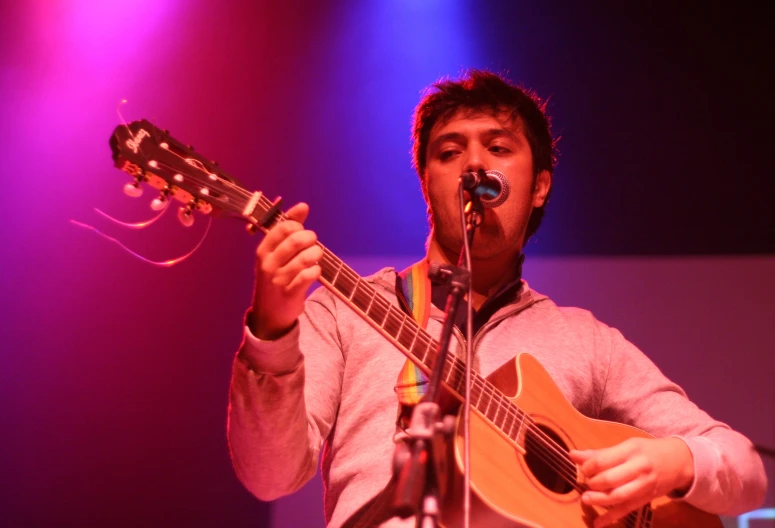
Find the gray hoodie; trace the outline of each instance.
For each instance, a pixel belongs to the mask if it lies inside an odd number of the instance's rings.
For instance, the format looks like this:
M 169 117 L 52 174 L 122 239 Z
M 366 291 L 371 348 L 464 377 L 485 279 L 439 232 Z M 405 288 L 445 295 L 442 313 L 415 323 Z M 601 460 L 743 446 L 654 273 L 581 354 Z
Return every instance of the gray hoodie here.
M 260 341 L 246 327 L 243 343 L 234 362 L 230 396 L 228 435 L 233 465 L 240 480 L 258 499 L 271 500 L 295 492 L 315 474 L 321 451 L 325 496 L 325 517 L 329 526 L 339 527 L 367 501 L 383 489 L 390 478 L 396 428 L 397 402 L 394 387 L 406 357 L 334 294 L 321 287 L 308 298 L 305 311 L 291 331 L 276 341 Z M 474 369 L 484 377 L 521 352 L 528 352 L 542 364 L 569 402 L 585 416 L 633 425 L 657 437 L 678 436 L 686 442 L 694 457 L 695 481 L 683 500 L 701 509 L 718 514 L 735 515 L 758 507 L 764 499 L 766 480 L 763 465 L 748 439 L 713 419 L 688 400 L 682 389 L 667 379 L 647 357 L 616 330 L 596 320 L 587 310 L 556 306 L 550 299 L 531 291 L 525 282 L 515 302 L 498 310 L 475 336 Z M 396 305 L 394 269 L 385 269 L 366 279 Z M 443 313 L 433 306 L 427 331 L 436 338 L 439 334 Z M 391 520 L 383 526 L 413 526 L 413 521 Z M 462 344 L 457 334 L 456 352 L 461 355 Z

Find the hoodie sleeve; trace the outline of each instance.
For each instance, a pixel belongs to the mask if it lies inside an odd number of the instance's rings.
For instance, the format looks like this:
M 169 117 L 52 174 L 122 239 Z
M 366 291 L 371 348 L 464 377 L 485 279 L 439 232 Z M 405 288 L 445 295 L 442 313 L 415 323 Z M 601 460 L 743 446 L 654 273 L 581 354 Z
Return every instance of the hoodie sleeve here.
M 767 480 L 761 459 L 748 439 L 725 424 L 715 420 L 689 400 L 683 390 L 664 376 L 655 364 L 616 330 L 599 323 L 601 327 L 599 334 L 603 346 L 611 350 L 601 408 L 602 418 L 633 425 L 657 437 L 679 436 L 689 447 L 694 459 L 694 482 L 682 500 L 707 512 L 723 515 L 737 515 L 755 509 L 763 503 L 766 494 Z
M 308 299 L 304 313 L 288 333 L 274 341 L 262 341 L 253 335 L 246 323 L 243 341 L 233 363 L 229 400 L 227 431 L 231 458 L 237 476 L 250 492 L 260 499 L 268 501 L 295 492 L 316 473 L 321 446 L 334 425 L 340 397 L 344 364 L 341 345 L 338 338 L 333 300 L 321 291 L 316 291 Z

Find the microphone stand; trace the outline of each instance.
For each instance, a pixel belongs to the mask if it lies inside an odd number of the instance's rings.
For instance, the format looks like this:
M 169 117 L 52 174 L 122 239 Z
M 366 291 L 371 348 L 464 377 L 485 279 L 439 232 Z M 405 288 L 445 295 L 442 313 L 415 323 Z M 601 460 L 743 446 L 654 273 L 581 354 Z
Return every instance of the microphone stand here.
M 429 278 L 435 283 L 449 286 L 442 330 L 427 393 L 413 409 L 406 442 L 397 445 L 394 456 L 394 469 L 397 479 L 393 502 L 393 507 L 396 514 L 404 519 L 416 514 L 416 528 L 433 528 L 437 526 L 440 512 L 440 490 L 445 476 L 440 475 L 436 464 L 432 463 L 448 452 L 448 444 L 454 433 L 454 417 L 450 415 L 441 419 L 440 405 L 441 393 L 440 389 L 447 361 L 449 344 L 459 303 L 470 289 L 470 271 L 460 265 L 465 262 L 466 250 L 472 243 L 476 227 L 480 225 L 483 215 L 483 206 L 478 197 L 473 196 L 465 206 L 465 234 L 467 242 L 461 250 L 457 266 L 432 264 L 429 271 Z M 470 368 L 467 364 L 466 371 L 466 398 L 469 398 Z M 466 469 L 468 465 L 468 418 L 466 414 Z M 466 470 L 466 513 L 468 509 L 469 474 Z M 466 400 L 464 409 L 467 414 L 470 402 Z M 459 191 L 462 206 L 462 186 Z

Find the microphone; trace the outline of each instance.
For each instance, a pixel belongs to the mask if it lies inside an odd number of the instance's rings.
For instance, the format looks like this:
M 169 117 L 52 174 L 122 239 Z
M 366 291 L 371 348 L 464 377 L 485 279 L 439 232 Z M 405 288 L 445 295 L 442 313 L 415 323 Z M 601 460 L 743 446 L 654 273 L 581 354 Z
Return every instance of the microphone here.
M 501 172 L 494 170 L 485 171 L 481 169 L 476 172 L 470 171 L 462 174 L 460 178 L 464 190 L 468 190 L 472 197 L 479 198 L 484 208 L 494 208 L 503 204 L 509 196 L 510 190 L 510 185 L 507 179 Z

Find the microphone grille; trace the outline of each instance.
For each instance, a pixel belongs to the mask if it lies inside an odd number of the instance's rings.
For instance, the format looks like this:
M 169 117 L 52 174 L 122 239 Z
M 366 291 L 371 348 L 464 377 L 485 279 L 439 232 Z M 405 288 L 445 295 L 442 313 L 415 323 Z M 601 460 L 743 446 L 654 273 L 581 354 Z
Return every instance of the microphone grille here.
M 501 187 L 501 190 L 495 198 L 489 199 L 482 198 L 482 203 L 485 208 L 494 208 L 504 204 L 510 193 L 510 183 L 502 172 L 495 170 L 488 170 L 484 173 L 490 178 L 498 180 Z

